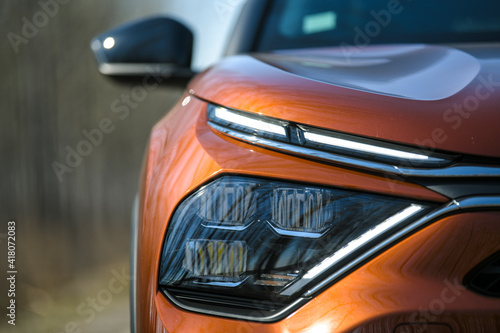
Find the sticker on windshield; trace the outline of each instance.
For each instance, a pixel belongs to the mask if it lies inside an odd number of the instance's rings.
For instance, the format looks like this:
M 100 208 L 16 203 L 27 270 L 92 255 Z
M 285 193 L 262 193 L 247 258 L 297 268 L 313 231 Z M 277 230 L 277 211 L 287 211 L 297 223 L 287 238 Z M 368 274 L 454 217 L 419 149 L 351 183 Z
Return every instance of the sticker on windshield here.
M 305 16 L 303 20 L 303 25 L 302 29 L 304 34 L 310 34 L 322 32 L 332 30 L 334 30 L 337 24 L 337 14 L 332 11 L 326 11 L 328 12 L 323 12 L 309 15 Z

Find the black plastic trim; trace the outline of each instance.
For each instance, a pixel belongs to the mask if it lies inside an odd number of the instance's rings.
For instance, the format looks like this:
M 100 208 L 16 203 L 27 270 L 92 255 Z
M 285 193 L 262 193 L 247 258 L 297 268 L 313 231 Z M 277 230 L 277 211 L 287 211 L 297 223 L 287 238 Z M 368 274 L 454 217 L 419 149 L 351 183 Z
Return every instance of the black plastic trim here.
M 468 273 L 465 277 L 463 282 L 466 287 L 471 290 L 484 296 L 496 298 L 500 298 L 500 251 L 493 254 L 479 264 Z M 496 277 L 491 278 L 495 281 L 486 281 L 484 275 L 488 274 L 496 276 Z M 492 291 L 487 289 L 494 287 L 495 285 L 496 291 Z M 485 288 L 484 283 L 489 283 L 490 285 Z

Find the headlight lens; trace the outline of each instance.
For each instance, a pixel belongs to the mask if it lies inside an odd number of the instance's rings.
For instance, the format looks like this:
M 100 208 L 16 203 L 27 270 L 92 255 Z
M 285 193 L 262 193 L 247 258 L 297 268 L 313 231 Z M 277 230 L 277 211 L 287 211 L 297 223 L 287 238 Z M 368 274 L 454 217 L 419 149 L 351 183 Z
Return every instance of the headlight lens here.
M 345 190 L 234 176 L 223 176 L 201 188 L 185 200 L 177 209 L 169 225 L 161 256 L 159 283 L 165 290 L 189 300 L 207 298 L 200 308 L 207 308 L 207 303 L 216 302 L 219 310 L 226 304 L 229 309 L 242 304 L 267 304 L 269 310 L 276 310 L 291 303 L 311 287 L 336 270 L 364 250 L 425 211 L 430 206 L 404 199 Z

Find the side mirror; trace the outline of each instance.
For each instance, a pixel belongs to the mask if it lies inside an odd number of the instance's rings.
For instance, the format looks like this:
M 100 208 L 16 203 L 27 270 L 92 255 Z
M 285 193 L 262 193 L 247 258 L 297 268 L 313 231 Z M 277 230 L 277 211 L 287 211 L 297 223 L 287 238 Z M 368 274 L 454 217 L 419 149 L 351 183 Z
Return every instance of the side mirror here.
M 105 75 L 124 78 L 152 76 L 166 78 L 171 77 L 179 79 L 189 79 L 195 74 L 190 69 L 193 45 L 193 33 L 182 24 L 170 18 L 164 17 L 155 17 L 141 20 L 119 26 L 95 37 L 91 42 L 91 47 L 97 60 L 100 72 Z

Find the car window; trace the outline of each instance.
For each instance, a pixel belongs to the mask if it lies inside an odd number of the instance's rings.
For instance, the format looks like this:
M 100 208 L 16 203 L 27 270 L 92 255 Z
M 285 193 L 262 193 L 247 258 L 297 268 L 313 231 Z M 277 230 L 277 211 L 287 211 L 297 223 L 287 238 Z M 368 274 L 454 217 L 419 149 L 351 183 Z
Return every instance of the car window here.
M 500 41 L 500 0 L 479 0 L 474 2 L 462 0 L 306 0 L 274 0 L 264 21 L 263 29 L 257 44 L 257 51 L 267 51 L 277 49 L 347 45 L 362 46 L 370 44 L 393 43 L 443 43 Z

